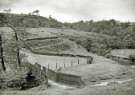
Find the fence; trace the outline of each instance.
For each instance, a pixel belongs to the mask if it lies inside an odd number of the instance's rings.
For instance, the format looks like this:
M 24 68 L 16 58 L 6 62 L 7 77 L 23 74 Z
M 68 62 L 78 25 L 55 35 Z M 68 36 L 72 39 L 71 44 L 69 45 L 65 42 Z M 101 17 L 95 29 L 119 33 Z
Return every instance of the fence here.
M 64 54 L 60 53 L 62 54 L 58 53 L 59 54 L 55 53 L 47 53 L 41 52 L 43 53 L 35 51 L 28 45 L 24 42 L 25 46 L 31 53 L 36 54 L 34 55 L 38 58 L 37 63 L 38 63 L 43 66 L 47 67 L 52 70 L 56 70 L 61 68 L 65 68 L 75 66 L 81 64 L 92 64 L 93 58 L 93 57 L 86 55 L 70 54 Z
M 125 58 L 116 56 L 109 56 L 109 58 L 113 60 L 118 62 L 119 63 L 123 65 L 130 65 L 132 63 L 130 59 L 129 58 Z
M 92 62 L 93 58 L 90 57 L 86 58 L 72 57 L 60 57 L 46 56 L 47 57 L 43 56 L 40 56 L 38 61 L 40 61 L 37 63 L 41 63 L 39 64 L 48 68 L 48 69 L 55 70 L 66 68 L 68 68 L 79 65 L 88 64 L 92 64 Z

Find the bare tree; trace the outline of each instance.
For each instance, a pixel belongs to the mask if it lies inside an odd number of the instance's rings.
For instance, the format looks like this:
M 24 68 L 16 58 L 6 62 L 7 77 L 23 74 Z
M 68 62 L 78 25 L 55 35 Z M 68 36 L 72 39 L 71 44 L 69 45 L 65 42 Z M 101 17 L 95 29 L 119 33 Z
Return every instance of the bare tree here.
M 16 42 L 19 42 L 18 33 L 17 35 L 17 30 L 13 25 L 9 24 L 7 25 L 14 31 L 15 37 Z M 21 63 L 20 54 L 20 50 L 18 45 L 17 48 L 17 59 L 19 66 Z
M 3 52 L 2 40 L 2 36 L 0 34 L 0 55 L 2 68 L 5 72 L 6 68 L 4 61 Z

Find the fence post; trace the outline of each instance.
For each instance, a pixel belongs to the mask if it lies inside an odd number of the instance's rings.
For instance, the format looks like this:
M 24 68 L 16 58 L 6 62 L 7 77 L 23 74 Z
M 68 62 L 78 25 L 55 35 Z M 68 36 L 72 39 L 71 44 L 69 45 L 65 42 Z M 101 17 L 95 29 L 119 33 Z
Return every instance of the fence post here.
M 65 63 L 65 57 L 64 59 L 64 65 Z
M 48 71 L 49 69 L 49 63 L 48 65 Z
M 78 60 L 78 64 L 81 64 L 79 62 L 79 58 Z
M 71 68 L 73 64 L 73 60 L 71 60 Z
M 66 67 L 64 62 L 64 69 Z
M 57 61 L 56 63 L 56 70 L 57 68 Z

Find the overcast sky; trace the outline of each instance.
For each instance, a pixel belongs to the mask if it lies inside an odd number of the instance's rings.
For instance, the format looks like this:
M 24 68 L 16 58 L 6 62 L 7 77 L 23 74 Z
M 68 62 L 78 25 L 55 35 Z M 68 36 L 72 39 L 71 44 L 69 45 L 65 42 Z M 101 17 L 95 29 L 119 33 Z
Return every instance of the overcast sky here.
M 80 20 L 92 20 L 90 19 L 97 20 L 110 19 L 114 19 L 122 21 L 135 21 L 135 0 L 0 0 L 0 10 L 11 8 L 13 13 L 27 13 L 37 9 L 40 10 L 40 15 L 48 17 L 50 15 L 60 21 L 72 22 Z

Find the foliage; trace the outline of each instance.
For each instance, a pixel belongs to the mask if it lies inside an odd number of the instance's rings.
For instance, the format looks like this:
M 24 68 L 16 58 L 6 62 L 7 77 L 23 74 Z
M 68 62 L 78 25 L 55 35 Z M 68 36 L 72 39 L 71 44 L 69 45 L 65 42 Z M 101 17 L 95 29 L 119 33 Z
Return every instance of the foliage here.
M 34 27 L 32 28 L 37 27 L 54 27 L 52 28 L 62 27 L 62 23 L 57 21 L 56 19 L 52 18 L 47 18 L 40 16 L 34 15 L 30 15 L 20 14 L 22 15 L 16 14 L 12 14 L 0 13 L 0 22 L 0 26 L 4 26 L 4 23 L 1 23 L 1 21 L 3 21 L 4 20 L 5 22 L 5 18 L 2 17 L 7 17 L 9 23 L 13 25 L 13 26 L 20 27 L 25 27 L 23 26 L 28 27 Z
M 65 27 L 66 25 L 69 29 L 70 28 L 74 29 L 88 32 L 92 32 L 96 33 L 103 34 L 110 36 L 111 36 L 111 39 L 104 39 L 104 41 L 98 42 L 93 42 L 94 46 L 91 46 L 93 52 L 93 49 L 96 49 L 95 53 L 99 52 L 97 51 L 99 50 L 94 47 L 97 47 L 97 44 L 100 48 L 99 49 L 103 49 L 102 48 L 106 50 L 111 49 L 134 49 L 135 47 L 135 23 L 127 22 L 121 22 L 113 20 L 104 20 L 102 21 L 96 21 L 98 22 L 90 21 L 81 21 L 74 23 L 65 23 Z M 91 47 L 86 47 L 88 51 L 88 49 Z M 88 42 L 87 45 L 89 44 Z

